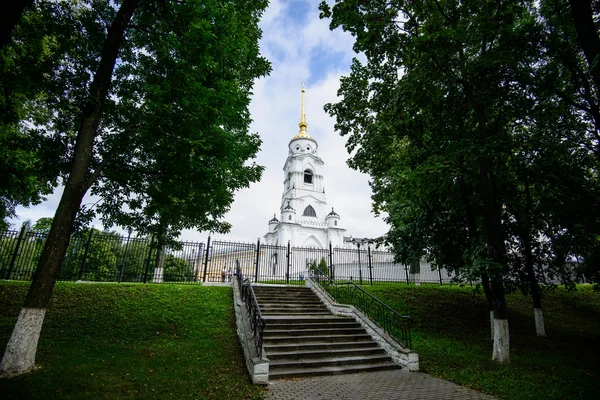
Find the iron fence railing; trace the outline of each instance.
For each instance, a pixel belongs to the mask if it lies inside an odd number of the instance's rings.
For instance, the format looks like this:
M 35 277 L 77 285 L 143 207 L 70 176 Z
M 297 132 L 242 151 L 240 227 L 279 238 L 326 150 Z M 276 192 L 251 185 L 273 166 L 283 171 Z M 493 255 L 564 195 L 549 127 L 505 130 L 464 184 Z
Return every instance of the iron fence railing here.
M 242 301 L 246 304 L 250 326 L 253 335 L 255 346 L 260 359 L 262 356 L 263 333 L 266 325 L 266 321 L 263 317 L 250 280 L 244 277 L 243 271 L 241 267 L 237 267 L 235 271 L 235 275 L 238 281 L 238 287 L 240 288 Z
M 366 315 L 381 328 L 386 332 L 397 342 L 408 349 L 412 348 L 411 328 L 412 322 L 411 317 L 402 315 L 392 308 L 359 286 L 352 282 L 337 282 L 332 279 L 326 269 L 320 268 L 316 268 L 313 278 L 323 289 L 327 291 L 336 302 L 342 304 L 349 304 L 354 306 Z
M 92 229 L 73 234 L 61 268 L 59 280 L 66 281 L 132 282 L 155 283 L 177 282 L 182 283 L 215 282 L 228 283 L 232 281 L 235 269 L 240 268 L 249 281 L 253 282 L 303 285 L 306 278 L 313 275 L 316 267 L 325 268 L 329 277 L 336 282 L 350 281 L 360 284 L 374 284 L 390 282 L 403 282 L 410 285 L 425 282 L 444 284 L 451 283 L 455 277 L 444 269 L 433 270 L 430 265 L 423 262 L 420 266 L 407 266 L 394 262 L 393 253 L 373 249 L 368 244 L 355 248 L 308 248 L 287 246 L 265 245 L 259 241 L 255 243 L 232 242 L 208 239 L 206 243 L 180 241 L 169 246 L 161 246 L 150 237 L 122 236 L 113 232 L 102 232 Z M 0 232 L 0 279 L 31 280 L 36 268 L 48 234 L 24 230 Z

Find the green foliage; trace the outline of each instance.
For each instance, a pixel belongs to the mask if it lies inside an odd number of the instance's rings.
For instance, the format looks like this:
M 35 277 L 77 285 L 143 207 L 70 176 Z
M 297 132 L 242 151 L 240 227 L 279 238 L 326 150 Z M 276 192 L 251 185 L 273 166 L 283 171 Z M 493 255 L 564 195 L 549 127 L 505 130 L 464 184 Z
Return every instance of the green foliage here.
M 50 230 L 50 228 L 52 224 L 53 218 L 46 217 L 42 217 L 36 221 L 32 228 L 33 232 L 39 233 L 48 234 Z
M 458 273 L 464 280 L 486 275 L 496 282 L 496 296 L 502 297 L 498 280 L 509 281 L 526 291 L 525 255 L 531 255 L 536 266 L 551 264 L 552 274 L 568 279 L 563 266 L 568 255 L 595 255 L 600 224 L 597 166 L 598 130 L 586 112 L 593 112 L 582 91 L 577 52 L 567 43 L 574 39 L 572 27 L 557 2 L 508 1 L 497 4 L 481 1 L 395 1 L 389 2 L 344 0 L 331 7 L 321 3 L 322 17 L 331 17 L 331 30 L 340 27 L 355 36 L 355 50 L 365 53 L 366 61 L 353 60 L 350 75 L 341 79 L 340 102 L 324 107 L 336 120 L 336 129 L 348 138 L 347 147 L 352 156 L 348 165 L 371 175 L 375 212 L 386 212 L 390 230 L 386 238 L 403 264 L 424 258 Z
M 161 225 L 168 225 L 165 240 L 176 237 L 184 227 L 226 232 L 230 225 L 221 220 L 233 200 L 233 192 L 260 179 L 262 167 L 248 161 L 255 158 L 261 139 L 248 131 L 251 120 L 248 109 L 253 81 L 270 72 L 270 65 L 259 53 L 258 41 L 261 33 L 257 23 L 268 2 L 240 0 L 226 2 L 193 0 L 184 2 L 160 1 L 139 2 L 125 32 L 103 110 L 97 110 L 101 126 L 96 130 L 91 162 L 85 171 L 92 193 L 102 199 L 98 208 L 81 210 L 88 218 L 98 213 L 107 227 L 115 225 L 134 228 L 142 234 L 164 235 Z M 51 190 L 58 176 L 66 179 L 70 174 L 82 114 L 89 101 L 90 85 L 99 67 L 107 30 L 115 18 L 118 7 L 106 2 L 69 0 L 58 4 L 37 1 L 17 26 L 14 40 L 1 51 L 2 83 L 0 94 L 6 101 L 6 110 L 0 108 L 10 119 L 0 119 L 0 141 L 7 157 L 1 157 L 0 198 L 5 204 L 3 218 L 11 215 L 16 204 L 27 204 L 38 201 Z
M 36 7 L 25 14 L 13 32 L 12 41 L 1 49 L 0 54 L 0 230 L 7 229 L 6 220 L 14 215 L 16 205 L 38 204 L 57 184 L 60 144 L 52 137 L 24 122 L 28 121 L 34 124 L 47 122 L 50 116 L 47 110 L 39 105 L 45 97 L 57 95 L 49 89 L 60 82 L 54 82 L 55 77 L 51 72 L 59 67 L 62 59 L 69 50 L 74 32 L 67 18 L 61 25 L 53 15 L 64 16 L 64 11 L 70 7 L 65 1 L 58 4 L 47 2 L 37 2 Z
M 58 283 L 56 287 L 51 306 L 47 314 L 36 363 L 40 368 L 29 374 L 16 378 L 0 380 L 0 389 L 5 399 L 155 399 L 260 399 L 262 389 L 250 383 L 235 328 L 231 289 L 225 288 L 175 285 L 89 284 Z M 2 283 L 0 287 L 0 348 L 6 344 L 29 285 L 21 283 Z
M 497 364 L 489 360 L 492 342 L 489 338 L 489 312 L 484 295 L 473 288 L 453 286 L 438 287 L 423 285 L 419 287 L 394 284 L 362 287 L 402 314 L 410 315 L 414 322 L 412 332 L 414 350 L 419 354 L 420 367 L 422 371 L 507 400 L 556 399 L 594 399 L 600 388 L 599 383 L 600 371 L 597 361 L 600 356 L 600 348 L 597 338 L 600 333 L 600 295 L 589 285 L 578 285 L 576 291 L 570 292 L 559 288 L 546 294 L 544 302 L 544 314 L 548 338 L 541 338 L 536 336 L 532 318 L 533 312 L 530 300 L 517 292 L 506 297 L 511 313 L 511 364 Z
M 195 277 L 194 276 L 194 270 L 192 265 L 185 260 L 175 257 L 171 254 L 167 254 L 165 258 L 164 266 L 163 279 L 166 282 L 170 282 L 193 281 Z
M 309 265 L 309 270 L 313 272 L 318 273 L 322 275 L 328 275 L 328 268 L 327 263 L 324 257 L 322 257 L 320 261 L 317 264 L 317 260 L 313 260 Z

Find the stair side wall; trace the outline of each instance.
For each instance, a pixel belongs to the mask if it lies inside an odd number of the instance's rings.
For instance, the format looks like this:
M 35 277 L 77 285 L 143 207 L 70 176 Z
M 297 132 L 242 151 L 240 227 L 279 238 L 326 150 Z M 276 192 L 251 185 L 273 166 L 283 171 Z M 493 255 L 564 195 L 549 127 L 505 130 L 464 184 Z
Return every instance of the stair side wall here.
M 247 368 L 253 383 L 256 384 L 267 385 L 269 376 L 269 360 L 265 357 L 263 351 L 263 357 L 259 359 L 251 328 L 249 325 L 249 319 L 246 306 L 241 299 L 240 289 L 236 280 L 234 280 L 233 285 L 234 306 L 236 319 L 236 328 L 243 350 Z
M 367 332 L 386 352 L 396 364 L 400 365 L 405 370 L 411 372 L 419 371 L 419 359 L 417 353 L 400 345 L 381 328 L 374 323 L 370 318 L 352 305 L 338 304 L 321 286 L 310 278 L 306 280 L 306 286 L 310 288 L 321 300 L 331 312 L 335 315 L 354 318 Z

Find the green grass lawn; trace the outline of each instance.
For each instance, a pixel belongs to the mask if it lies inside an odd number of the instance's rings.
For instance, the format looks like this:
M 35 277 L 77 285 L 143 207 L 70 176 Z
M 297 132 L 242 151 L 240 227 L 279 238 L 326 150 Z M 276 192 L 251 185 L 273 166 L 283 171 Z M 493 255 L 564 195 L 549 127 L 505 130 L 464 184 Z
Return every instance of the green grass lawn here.
M 421 371 L 509 400 L 524 399 L 600 399 L 600 293 L 594 291 L 591 286 L 578 286 L 577 291 L 571 292 L 558 288 L 545 294 L 543 301 L 547 338 L 536 337 L 531 298 L 515 293 L 507 296 L 510 318 L 511 364 L 502 365 L 491 361 L 492 347 L 490 336 L 489 314 L 483 294 L 470 287 L 445 286 L 441 288 L 431 285 L 418 287 L 401 285 L 362 286 L 394 308 L 413 318 L 413 347 L 419 354 Z
M 245 399 L 259 399 L 263 389 L 250 383 L 235 329 L 231 287 L 206 287 L 191 285 L 91 284 L 58 283 L 56 287 L 40 338 L 36 362 L 39 369 L 24 376 L 8 379 L 0 379 L 0 391 L 2 399 Z M 28 283 L 0 282 L 0 352 L 4 349 L 27 291 Z

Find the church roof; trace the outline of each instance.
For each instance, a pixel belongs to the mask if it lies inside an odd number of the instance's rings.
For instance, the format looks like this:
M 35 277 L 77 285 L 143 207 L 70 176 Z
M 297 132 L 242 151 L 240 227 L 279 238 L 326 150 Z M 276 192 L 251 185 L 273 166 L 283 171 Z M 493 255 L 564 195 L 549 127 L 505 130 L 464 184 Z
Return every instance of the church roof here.
M 327 216 L 327 217 L 331 216 L 340 217 L 338 216 L 340 215 L 335 212 L 333 207 L 332 206 L 332 210 Z
M 294 207 L 293 209 L 290 205 L 290 203 L 288 199 L 288 203 L 286 207 L 285 206 L 283 210 L 285 211 L 288 210 L 294 211 Z
M 280 221 L 276 218 L 275 213 L 273 217 L 269 222 L 270 223 L 277 223 Z

